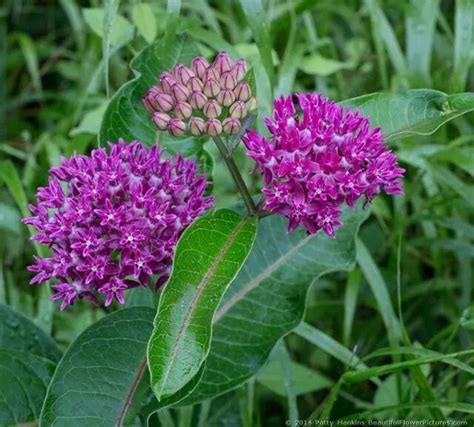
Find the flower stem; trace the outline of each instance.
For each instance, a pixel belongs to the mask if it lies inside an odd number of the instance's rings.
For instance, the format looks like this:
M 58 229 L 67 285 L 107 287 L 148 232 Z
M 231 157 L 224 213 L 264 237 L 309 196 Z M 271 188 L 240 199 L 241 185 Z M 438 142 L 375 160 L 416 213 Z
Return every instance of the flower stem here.
M 247 208 L 249 215 L 255 215 L 257 211 L 256 207 L 247 187 L 232 157 L 232 156 L 223 140 L 218 136 L 213 136 L 212 138 L 219 150 L 225 162 L 240 193 Z

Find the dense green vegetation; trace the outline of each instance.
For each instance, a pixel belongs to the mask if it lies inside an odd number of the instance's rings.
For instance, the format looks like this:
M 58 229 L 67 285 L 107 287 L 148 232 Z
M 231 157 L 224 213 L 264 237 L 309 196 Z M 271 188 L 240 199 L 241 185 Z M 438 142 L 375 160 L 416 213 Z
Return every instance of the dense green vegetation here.
M 286 265 L 262 278 L 262 266 L 249 262 L 230 285 L 229 296 L 257 277 L 262 288 L 240 307 L 240 314 L 255 317 L 264 309 L 269 323 L 255 326 L 245 318 L 225 318 L 225 307 L 217 311 L 210 351 L 206 338 L 190 378 L 175 372 L 176 382 L 166 387 L 152 378 L 153 392 L 164 399 L 159 406 L 143 380 L 126 414 L 119 414 L 118 425 L 209 426 L 281 426 L 288 420 L 453 420 L 474 423 L 474 306 L 473 302 L 474 212 L 474 72 L 474 4 L 473 0 L 335 1 L 327 0 L 153 1 L 123 0 L 4 1 L 0 7 L 0 366 L 0 425 L 14 425 L 39 420 L 46 390 L 62 352 L 69 350 L 59 366 L 44 406 L 41 425 L 116 425 L 105 417 L 118 417 L 99 393 L 114 384 L 112 395 L 119 399 L 129 388 L 119 370 L 138 370 L 149 339 L 158 297 L 146 288 L 128 291 L 126 308 L 117 304 L 105 309 L 82 300 L 60 313 L 47 285 L 29 286 L 32 275 L 26 269 L 33 257 L 48 250 L 29 241 L 31 230 L 21 223 L 38 187 L 47 184 L 48 169 L 74 152 L 85 153 L 111 139 L 135 137 L 153 145 L 154 131 L 151 124 L 134 134 L 128 108 L 141 109 L 130 88 L 147 87 L 154 74 L 198 53 L 210 57 L 222 49 L 247 60 L 253 67 L 259 107 L 254 127 L 264 132 L 262 117 L 271 113 L 273 98 L 295 92 L 319 92 L 339 102 L 358 107 L 386 132 L 388 142 L 406 171 L 403 197 L 378 197 L 369 209 L 347 213 L 347 224 L 333 242 L 320 237 L 302 245 L 303 233 L 286 236 L 282 219 L 272 216 L 260 221 L 253 253 L 256 260 L 291 253 Z M 208 166 L 213 157 L 213 190 L 218 208 L 233 208 L 241 200 L 225 164 L 210 140 L 204 147 L 164 140 L 168 152 L 185 152 Z M 250 190 L 257 195 L 261 183 L 257 175 L 247 175 L 253 165 L 240 145 L 234 156 Z M 165 360 L 170 350 L 160 346 L 158 324 L 153 343 Z M 21 372 L 22 390 L 5 372 Z M 268 301 L 268 289 L 286 298 Z M 77 401 L 57 397 L 74 390 Z M 173 407 L 178 398 L 188 395 L 185 406 Z M 117 326 L 122 321 L 134 326 L 124 331 Z M 85 415 L 79 402 L 84 402 L 92 411 Z M 226 212 L 237 225 L 240 216 Z M 252 219 L 244 225 L 255 234 Z M 58 422 L 59 413 L 72 418 Z M 183 252 L 189 242 L 180 240 Z M 86 401 L 92 389 L 98 394 Z M 174 302 L 169 293 L 162 300 Z M 102 370 L 92 371 L 95 362 Z

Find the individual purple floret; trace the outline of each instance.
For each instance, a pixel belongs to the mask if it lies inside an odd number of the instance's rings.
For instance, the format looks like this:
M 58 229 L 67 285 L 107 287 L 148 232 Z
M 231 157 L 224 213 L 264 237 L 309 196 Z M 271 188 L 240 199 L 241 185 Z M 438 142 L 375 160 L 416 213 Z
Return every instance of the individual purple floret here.
M 318 94 L 301 94 L 297 96 L 302 115 L 298 117 L 291 97 L 282 97 L 274 102 L 274 119 L 264 118 L 271 135 L 269 140 L 251 129 L 241 138 L 248 149 L 248 156 L 254 159 L 264 178 L 265 209 L 286 216 L 289 220 L 288 231 L 293 231 L 301 224 L 312 235 L 321 229 L 334 238 L 334 228 L 340 225 L 341 205 L 346 204 L 352 207 L 362 195 L 368 203 L 381 191 L 394 195 L 402 195 L 402 177 L 405 169 L 398 167 L 396 156 L 384 145 L 384 137 L 380 128 L 371 129 L 369 119 L 358 112 L 343 107 Z
M 62 300 L 61 311 L 79 297 L 86 298 L 97 304 L 99 295 L 105 295 L 105 306 L 110 305 L 114 299 L 124 304 L 123 291 L 140 285 L 146 286 L 152 274 L 157 279 L 156 286 L 163 284 L 169 275 L 175 245 L 182 231 L 213 204 L 213 197 L 204 195 L 207 183 L 206 176 L 197 174 L 198 165 L 193 160 L 184 160 L 179 154 L 175 160 L 163 157 L 163 152 L 155 146 L 148 150 L 138 140 L 127 145 L 122 139 L 116 144 L 110 144 L 110 155 L 103 148 L 93 150 L 91 156 L 74 155 L 69 159 L 63 159 L 60 166 L 52 168 L 48 186 L 38 189 L 37 196 L 38 204 L 29 206 L 33 216 L 22 220 L 40 231 L 32 239 L 40 243 L 49 245 L 53 256 L 45 258 L 35 257 L 35 264 L 27 268 L 36 274 L 30 283 L 35 284 L 54 278 L 59 281 L 51 287 L 56 291 L 51 300 Z

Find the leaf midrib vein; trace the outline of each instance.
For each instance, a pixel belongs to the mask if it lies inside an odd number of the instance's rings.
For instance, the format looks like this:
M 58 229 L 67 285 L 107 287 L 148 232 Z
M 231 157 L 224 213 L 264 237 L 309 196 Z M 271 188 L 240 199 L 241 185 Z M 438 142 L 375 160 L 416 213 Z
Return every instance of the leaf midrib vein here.
M 241 220 L 237 226 L 230 235 L 219 254 L 213 262 L 211 266 L 199 284 L 191 302 L 190 305 L 180 329 L 174 348 L 169 361 L 166 366 L 161 384 L 160 395 L 168 378 L 173 364 L 176 358 L 181 344 L 184 339 L 185 335 L 190 323 L 192 315 L 197 303 L 214 273 L 217 268 L 227 253 L 241 229 L 248 222 L 248 218 Z

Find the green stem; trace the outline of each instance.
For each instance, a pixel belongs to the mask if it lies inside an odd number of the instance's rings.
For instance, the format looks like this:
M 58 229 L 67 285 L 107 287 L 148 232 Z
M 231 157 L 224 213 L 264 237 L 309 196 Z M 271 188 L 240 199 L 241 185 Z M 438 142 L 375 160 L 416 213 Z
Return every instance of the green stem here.
M 212 138 L 219 150 L 225 162 L 240 193 L 250 215 L 255 215 L 257 211 L 256 207 L 253 200 L 243 179 L 226 145 L 219 136 L 213 136 Z

